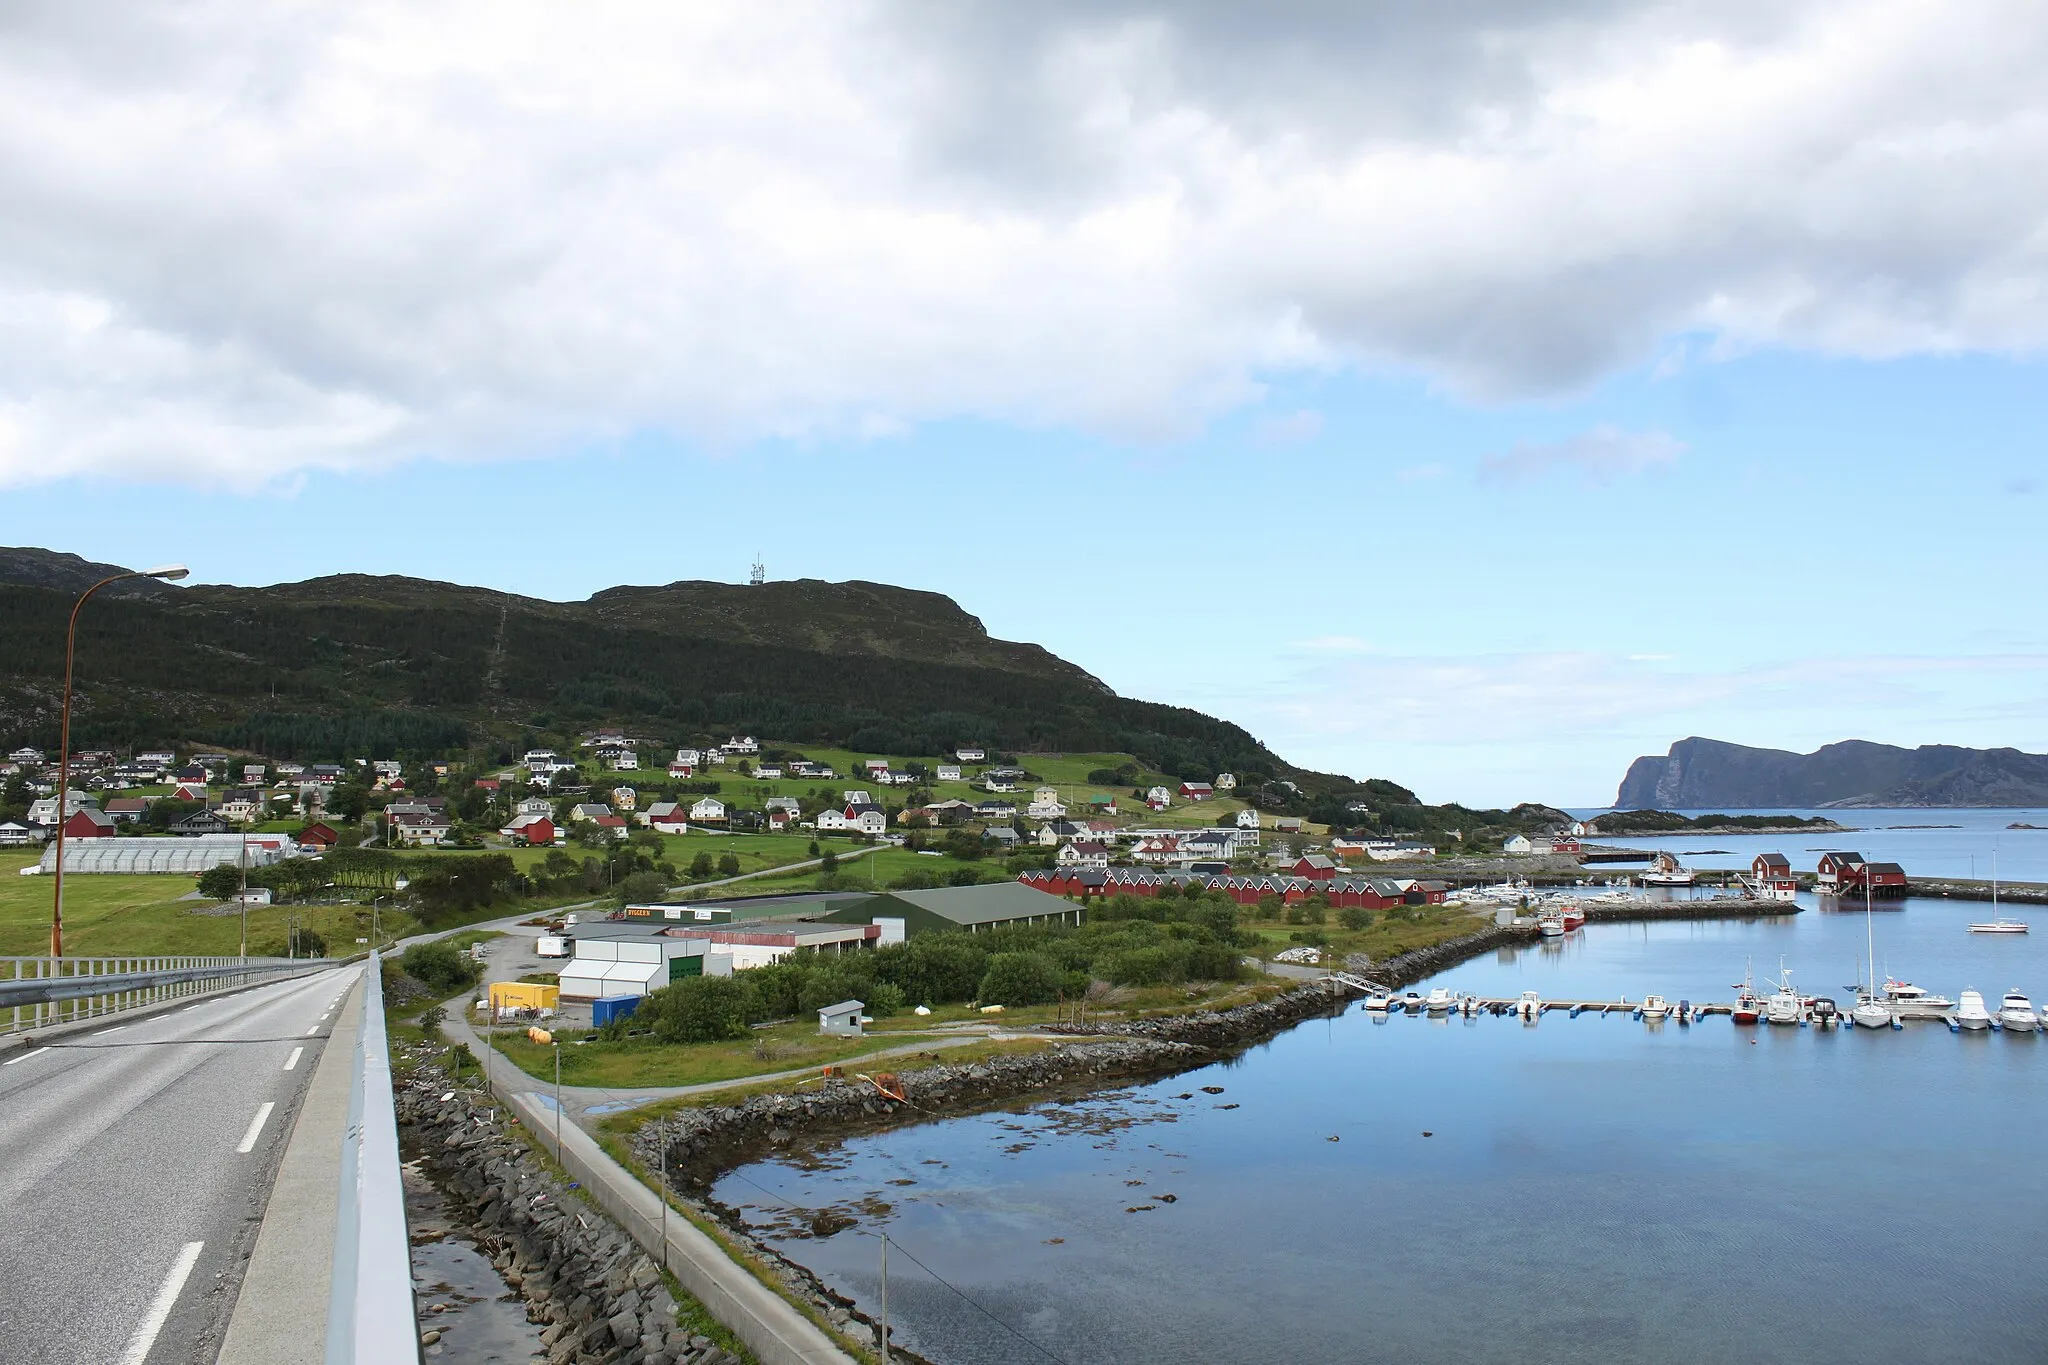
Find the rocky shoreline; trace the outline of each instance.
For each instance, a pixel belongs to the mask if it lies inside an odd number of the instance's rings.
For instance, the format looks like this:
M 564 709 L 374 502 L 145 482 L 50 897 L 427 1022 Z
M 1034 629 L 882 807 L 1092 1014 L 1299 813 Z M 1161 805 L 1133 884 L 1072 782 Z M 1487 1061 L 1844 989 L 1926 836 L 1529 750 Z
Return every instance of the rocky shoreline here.
M 394 1086 L 397 1118 L 424 1153 L 419 1160 L 512 1289 L 524 1296 L 530 1321 L 548 1324 L 541 1337 L 550 1365 L 739 1365 L 740 1359 L 706 1337 L 678 1325 L 678 1308 L 654 1262 L 609 1218 L 578 1197 L 514 1135 L 498 1111 L 469 1090 L 453 1087 L 439 1067 L 427 1065 Z M 432 1346 L 432 1328 L 422 1338 Z

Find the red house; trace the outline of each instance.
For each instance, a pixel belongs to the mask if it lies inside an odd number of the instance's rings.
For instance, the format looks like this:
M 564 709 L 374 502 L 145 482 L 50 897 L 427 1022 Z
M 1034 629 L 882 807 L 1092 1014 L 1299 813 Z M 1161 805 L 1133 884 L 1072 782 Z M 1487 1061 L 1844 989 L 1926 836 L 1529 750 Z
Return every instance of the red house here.
M 1205 782 L 1196 782 L 1184 781 L 1180 784 L 1179 793 L 1183 800 L 1200 801 L 1212 799 L 1215 793 L 1212 784 Z
M 475 788 L 496 792 L 501 789 L 502 783 L 500 779 L 492 778 L 476 778 L 473 784 Z
M 1816 890 L 1822 894 L 1841 894 L 1850 890 L 1860 891 L 1866 862 L 1859 853 L 1830 851 L 1823 854 L 1817 864 Z
M 515 841 L 528 846 L 552 846 L 556 843 L 557 832 L 552 820 L 544 816 L 538 816 L 514 827 L 510 837 Z
M 296 841 L 303 846 L 323 851 L 334 848 L 339 843 L 339 836 L 332 828 L 323 823 L 316 822 L 301 830 L 296 837 Z
M 79 808 L 61 827 L 66 840 L 86 838 L 111 837 L 116 833 L 115 823 L 111 817 L 94 807 Z
M 1338 871 L 1336 864 L 1329 858 L 1323 855 L 1305 855 L 1297 860 L 1288 870 L 1291 875 L 1319 882 L 1326 882 L 1334 879 Z

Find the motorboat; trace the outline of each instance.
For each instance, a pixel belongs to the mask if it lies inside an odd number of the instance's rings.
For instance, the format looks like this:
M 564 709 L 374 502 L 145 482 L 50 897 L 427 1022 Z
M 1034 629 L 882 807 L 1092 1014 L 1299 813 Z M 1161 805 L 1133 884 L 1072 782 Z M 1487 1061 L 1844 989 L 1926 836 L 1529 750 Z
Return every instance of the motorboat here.
M 1639 1007 L 1640 1014 L 1647 1020 L 1660 1020 L 1670 1013 L 1670 1007 L 1661 995 L 1649 994 L 1644 999 Z
M 1513 1009 L 1518 1017 L 1531 1021 L 1541 1016 L 1544 1003 L 1538 990 L 1523 990 Z
M 1839 1025 L 1842 1021 L 1841 1011 L 1833 999 L 1826 996 L 1820 996 L 1809 999 L 1806 1003 L 1810 1021 L 1817 1027 L 1824 1028 Z
M 1986 1008 L 1981 993 L 1974 989 L 1966 989 L 1961 993 L 1960 1000 L 1953 1022 L 1961 1028 L 1971 1030 L 1984 1030 L 1990 1028 L 1993 1020 Z
M 1759 1022 L 1765 1007 L 1763 999 L 1749 990 L 1745 990 L 1736 999 L 1731 1009 L 1731 1018 L 1734 1023 L 1742 1025 L 1753 1025 Z
M 1776 990 L 1765 1001 L 1765 1020 L 1772 1025 L 1798 1025 L 1805 1021 L 1805 1001 L 1791 986 L 1789 969 L 1784 968 L 1781 960 L 1781 977 Z
M 1424 1005 L 1424 998 L 1418 993 L 1411 990 L 1399 998 L 1395 1003 L 1412 1013 L 1421 1010 Z
M 2027 996 L 2016 989 L 2007 992 L 2003 998 L 1997 1017 L 2001 1026 L 2007 1030 L 2032 1031 L 2040 1027 L 2041 1020 Z
M 1560 915 L 1565 933 L 1573 932 L 1583 927 L 1587 918 L 1585 911 L 1577 905 L 1566 905 L 1562 910 Z
M 1989 922 L 1973 923 L 1968 926 L 1968 931 L 1977 934 L 1995 934 L 2008 935 L 2029 933 L 2029 927 L 2026 921 L 2003 917 Z
M 1364 1008 L 1370 1012 L 1385 1013 L 1391 1008 L 1394 1002 L 1390 995 L 1377 992 L 1367 996 L 1364 1002 Z
M 1539 934 L 1544 937 L 1561 937 L 1567 932 L 1562 915 L 1553 913 L 1546 913 L 1538 917 L 1537 923 Z
M 1455 1003 L 1455 997 L 1447 987 L 1436 987 L 1430 991 L 1424 1002 L 1426 1010 L 1431 1013 L 1443 1013 L 1451 1009 Z
M 1931 1010 L 1948 1010 L 1954 1008 L 1955 1002 L 1943 996 L 1929 992 L 1908 982 L 1888 977 L 1881 988 L 1880 998 L 1889 1005 Z

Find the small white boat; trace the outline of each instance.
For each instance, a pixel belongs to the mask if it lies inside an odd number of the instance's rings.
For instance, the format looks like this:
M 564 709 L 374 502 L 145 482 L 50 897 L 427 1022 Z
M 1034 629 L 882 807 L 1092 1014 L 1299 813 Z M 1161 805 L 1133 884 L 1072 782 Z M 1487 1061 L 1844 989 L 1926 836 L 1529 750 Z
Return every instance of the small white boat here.
M 1562 915 L 1557 913 L 1547 913 L 1539 916 L 1537 923 L 1539 934 L 1543 937 L 1561 937 L 1567 932 Z
M 2029 927 L 2026 921 L 2002 917 L 1990 922 L 1973 923 L 1968 926 L 1969 932 L 1979 934 L 2025 934 L 2029 932 Z
M 1438 987 L 1431 990 L 1425 1000 L 1425 1008 L 1431 1013 L 1447 1012 L 1455 1003 L 1455 998 L 1450 990 L 1444 987 Z
M 1651 994 L 1645 996 L 1640 1008 L 1641 1015 L 1647 1020 L 1660 1020 L 1670 1013 L 1670 1007 L 1661 995 Z
M 1857 1002 L 1848 1012 L 1853 1025 L 1871 1028 L 1891 1028 L 1895 1021 L 1892 1012 L 1880 999 L 1867 995 L 1860 995 Z
M 2002 1027 L 2009 1030 L 2032 1031 L 2040 1026 L 2040 1018 L 2026 995 L 2015 989 L 2007 992 L 2002 1001 L 1997 1017 Z
M 1367 1011 L 1385 1013 L 1394 1005 L 1393 997 L 1383 993 L 1375 993 L 1367 997 L 1364 1002 L 1364 1007 Z
M 1992 1020 L 1980 992 L 1974 989 L 1966 989 L 1961 993 L 1960 1002 L 1953 1022 L 1962 1029 L 1985 1030 L 1991 1026 Z
M 1515 1005 L 1515 1013 L 1520 1019 L 1533 1020 L 1541 1016 L 1544 1003 L 1539 992 L 1535 990 L 1524 990 Z
M 1785 968 L 1781 958 L 1781 976 L 1776 990 L 1766 999 L 1764 1019 L 1772 1025 L 1797 1025 L 1804 1021 L 1805 1003 L 1802 997 L 1792 988 L 1789 969 Z

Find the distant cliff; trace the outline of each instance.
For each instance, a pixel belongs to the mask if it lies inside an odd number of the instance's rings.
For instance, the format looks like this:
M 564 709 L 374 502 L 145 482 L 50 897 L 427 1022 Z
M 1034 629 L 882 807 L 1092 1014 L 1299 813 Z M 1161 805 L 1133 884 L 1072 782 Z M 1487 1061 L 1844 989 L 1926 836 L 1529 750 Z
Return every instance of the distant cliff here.
M 1675 742 L 1666 756 L 1642 756 L 1630 766 L 1614 802 L 1618 808 L 1705 809 L 1780 809 L 1838 807 L 2016 807 L 2048 804 L 2048 757 L 2009 749 L 1982 750 L 1934 745 L 1908 749 L 1856 740 L 1828 745 L 1810 754 L 1755 748 L 1696 737 Z

